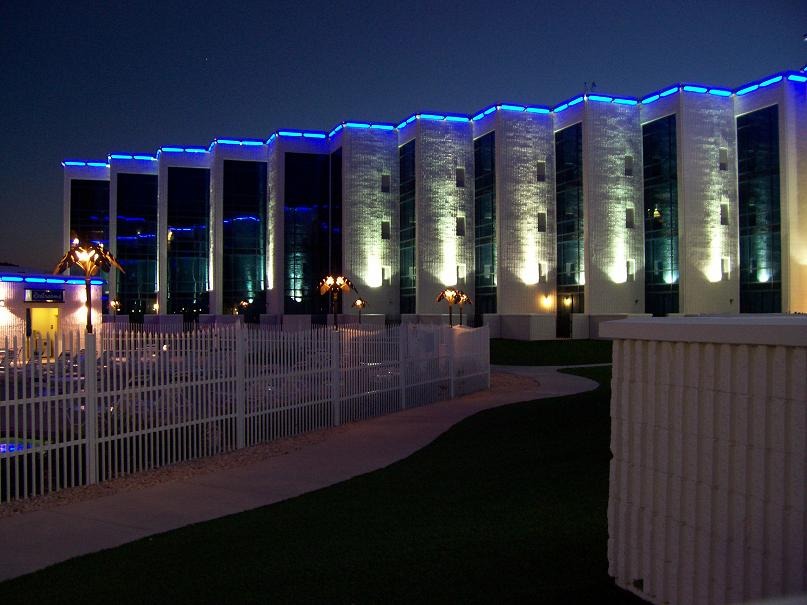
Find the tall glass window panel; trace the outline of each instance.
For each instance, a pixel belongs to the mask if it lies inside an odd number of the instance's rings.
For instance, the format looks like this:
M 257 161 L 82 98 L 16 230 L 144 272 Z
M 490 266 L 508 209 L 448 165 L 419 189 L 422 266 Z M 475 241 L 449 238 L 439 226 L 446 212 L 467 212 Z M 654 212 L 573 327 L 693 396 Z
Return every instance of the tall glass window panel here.
M 209 313 L 208 280 L 209 227 L 210 205 L 209 192 L 210 174 L 208 169 L 181 167 L 169 167 L 167 171 L 167 218 L 168 228 L 167 239 L 168 289 L 168 313 L 182 313 L 189 320 L 201 313 Z
M 497 270 L 496 247 L 496 195 L 495 162 L 495 131 L 474 140 L 475 200 L 475 255 L 476 259 L 475 276 L 475 310 L 477 317 L 477 324 L 484 313 L 497 313 L 497 299 L 496 274 Z
M 645 312 L 660 316 L 679 312 L 679 271 L 676 116 L 671 115 L 643 125 L 644 220 L 645 246 Z
M 342 154 L 342 149 L 340 148 L 331 154 L 331 168 L 330 207 L 330 264 L 329 262 L 330 273 L 337 274 L 342 273 Z
M 557 276 L 558 298 L 568 299 L 568 304 L 559 304 L 559 310 L 567 309 L 571 312 L 584 313 L 583 293 L 585 281 L 584 250 L 584 213 L 582 141 L 582 124 L 576 124 L 555 133 L 556 171 L 556 188 Z
M 744 313 L 781 313 L 781 249 L 780 182 L 778 119 L 778 106 L 775 105 L 737 117 L 739 204 L 740 267 L 740 310 Z
M 266 202 L 267 168 L 264 162 L 225 160 L 223 166 L 223 272 L 222 279 L 224 312 L 229 312 L 240 307 L 242 303 L 253 303 L 263 295 L 265 276 L 266 242 Z
M 156 301 L 158 244 L 157 235 L 158 175 L 140 174 L 118 173 L 117 178 L 117 257 L 126 272 L 117 274 L 117 298 L 121 305 L 120 312 L 129 315 L 130 322 L 138 323 L 144 314 L 153 313 Z
M 72 179 L 70 185 L 70 234 L 71 240 L 78 239 L 83 242 L 87 241 L 108 246 L 109 222 L 109 181 L 98 180 Z
M 330 223 L 329 200 L 329 156 L 325 154 L 285 153 L 284 247 L 284 267 L 285 313 L 323 315 L 328 312 L 328 298 L 319 294 L 318 283 L 329 272 L 329 247 Z
M 415 140 L 402 146 L 399 150 L 400 184 L 399 210 L 400 214 L 400 310 L 401 314 L 411 314 L 416 312 L 416 268 L 415 255 L 416 236 L 415 213 L 416 180 L 415 161 Z

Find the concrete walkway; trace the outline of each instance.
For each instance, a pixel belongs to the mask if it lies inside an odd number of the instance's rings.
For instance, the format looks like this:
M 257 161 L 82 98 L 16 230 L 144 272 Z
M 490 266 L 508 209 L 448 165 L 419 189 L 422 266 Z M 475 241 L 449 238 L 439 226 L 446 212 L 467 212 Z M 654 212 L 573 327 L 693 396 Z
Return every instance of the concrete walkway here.
M 491 390 L 340 427 L 327 432 L 322 440 L 280 456 L 274 456 L 247 466 L 198 474 L 175 481 L 36 511 L 0 518 L 0 581 L 22 575 L 77 556 L 121 545 L 144 537 L 274 503 L 387 466 L 422 448 L 459 421 L 480 411 L 515 402 L 579 393 L 596 388 L 596 383 L 585 378 L 558 373 L 554 367 L 514 367 L 494 366 Z

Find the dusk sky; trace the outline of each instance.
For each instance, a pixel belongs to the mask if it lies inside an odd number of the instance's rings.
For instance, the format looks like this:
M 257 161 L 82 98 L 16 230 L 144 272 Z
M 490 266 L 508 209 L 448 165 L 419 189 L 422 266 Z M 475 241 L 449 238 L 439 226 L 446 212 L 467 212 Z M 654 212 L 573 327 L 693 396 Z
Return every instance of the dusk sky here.
M 0 132 L 4 138 L 0 176 L 0 260 L 49 271 L 61 255 L 62 159 L 105 159 L 109 152 L 155 152 L 160 145 L 207 145 L 215 137 L 264 138 L 281 127 L 327 130 L 344 119 L 396 122 L 414 112 L 426 110 L 470 113 L 496 101 L 551 105 L 582 91 L 585 82 L 594 80 L 603 93 L 639 96 L 678 81 L 733 87 L 783 69 L 797 69 L 807 63 L 807 0 L 732 1 L 703 0 L 600 2 L 366 2 L 341 3 L 293 2 L 185 2 L 60 3 L 6 1 L 0 6 Z

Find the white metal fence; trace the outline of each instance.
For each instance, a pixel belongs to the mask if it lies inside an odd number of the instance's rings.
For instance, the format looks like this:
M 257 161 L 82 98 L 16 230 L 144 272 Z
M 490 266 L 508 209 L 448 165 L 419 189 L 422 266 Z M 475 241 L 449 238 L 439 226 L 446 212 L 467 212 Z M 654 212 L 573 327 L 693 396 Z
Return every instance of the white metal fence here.
M 235 325 L 184 332 L 163 332 L 104 329 L 97 335 L 71 334 L 37 344 L 14 338 L 5 342 L 6 357 L 0 360 L 0 502 L 40 495 L 67 487 L 89 484 L 137 472 L 430 403 L 489 387 L 488 328 L 470 329 L 414 325 L 388 326 L 352 326 L 336 331 L 326 328 L 295 332 Z M 30 351 L 47 351 L 45 355 L 32 355 Z

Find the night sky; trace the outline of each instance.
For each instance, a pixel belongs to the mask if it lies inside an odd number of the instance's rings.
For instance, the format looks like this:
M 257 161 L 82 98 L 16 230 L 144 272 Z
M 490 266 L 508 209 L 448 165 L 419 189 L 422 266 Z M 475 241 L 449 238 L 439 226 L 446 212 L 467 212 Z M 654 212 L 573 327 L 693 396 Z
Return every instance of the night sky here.
M 678 81 L 733 87 L 783 69 L 797 69 L 807 63 L 807 0 L 714 1 L 710 0 L 538 2 L 305 2 L 194 2 L 48 3 L 8 0 L 0 5 L 0 133 L 3 139 L 0 169 L 0 260 L 49 271 L 61 255 L 62 159 L 105 159 L 108 152 L 155 152 L 160 145 L 207 145 L 215 137 L 265 137 L 279 128 L 328 130 L 343 119 L 394 122 L 423 110 L 470 113 L 498 101 L 551 105 L 582 91 L 585 82 L 594 80 L 602 93 L 639 96 Z

